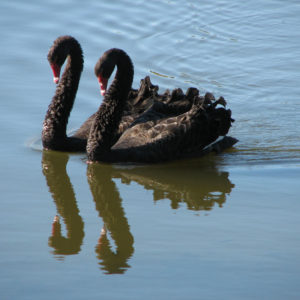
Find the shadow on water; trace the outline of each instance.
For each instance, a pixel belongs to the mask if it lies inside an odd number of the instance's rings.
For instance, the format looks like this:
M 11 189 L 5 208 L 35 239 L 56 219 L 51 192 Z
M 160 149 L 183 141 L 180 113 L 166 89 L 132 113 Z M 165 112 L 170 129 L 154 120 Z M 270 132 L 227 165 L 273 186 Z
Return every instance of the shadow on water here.
M 229 179 L 229 173 L 218 170 L 214 156 L 207 156 L 203 159 L 184 161 L 162 165 L 126 166 L 99 164 L 92 164 L 87 166 L 87 178 L 95 205 L 97 211 L 104 224 L 103 228 L 99 233 L 99 239 L 95 248 L 96 255 L 99 260 L 100 268 L 107 274 L 122 274 L 130 267 L 128 261 L 134 252 L 134 238 L 130 231 L 130 226 L 122 205 L 122 199 L 114 179 L 121 179 L 122 184 L 130 184 L 134 182 L 144 187 L 144 189 L 153 191 L 153 200 L 170 199 L 172 209 L 180 208 L 181 203 L 185 203 L 188 209 L 197 211 L 210 210 L 216 205 L 222 207 L 235 185 Z M 49 246 L 55 249 L 53 254 L 66 255 L 79 253 L 84 237 L 84 224 L 80 215 L 72 185 L 66 170 L 69 158 L 68 154 L 43 150 L 42 167 L 51 194 L 57 208 L 57 212 L 62 218 L 66 226 L 67 237 L 62 236 L 59 218 L 55 217 L 52 227 L 52 235 L 49 239 Z

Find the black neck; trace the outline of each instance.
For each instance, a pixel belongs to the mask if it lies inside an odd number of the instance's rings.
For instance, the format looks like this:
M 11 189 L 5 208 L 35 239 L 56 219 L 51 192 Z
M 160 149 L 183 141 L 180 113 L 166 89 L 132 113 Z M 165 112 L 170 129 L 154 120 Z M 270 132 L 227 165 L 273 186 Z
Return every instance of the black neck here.
M 55 145 L 53 145 L 57 140 L 66 138 L 66 132 L 69 115 L 72 109 L 77 91 L 80 78 L 83 67 L 83 56 L 81 48 L 77 42 L 74 42 L 69 45 L 67 63 L 61 79 L 58 85 L 54 96 L 48 108 L 43 125 L 42 139 L 45 148 L 55 149 Z
M 116 140 L 114 138 L 115 134 L 118 129 L 119 125 L 126 103 L 133 79 L 133 66 L 131 61 L 127 54 L 123 51 L 118 49 L 114 49 L 113 58 L 117 67 L 116 75 L 110 87 L 105 96 L 104 100 L 96 114 L 96 118 L 91 129 L 88 141 L 87 149 L 88 159 L 92 161 L 101 160 L 105 160 L 105 157 L 109 154 L 111 147 L 115 144 Z

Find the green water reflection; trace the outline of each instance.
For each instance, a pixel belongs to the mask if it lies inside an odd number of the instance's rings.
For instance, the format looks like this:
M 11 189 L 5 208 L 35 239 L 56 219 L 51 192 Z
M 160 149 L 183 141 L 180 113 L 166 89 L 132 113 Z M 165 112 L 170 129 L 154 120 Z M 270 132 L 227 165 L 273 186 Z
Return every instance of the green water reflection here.
M 130 231 L 130 222 L 125 215 L 120 194 L 114 179 L 121 179 L 121 183 L 129 185 L 133 182 L 137 183 L 147 190 L 153 190 L 153 201 L 169 199 L 172 209 L 178 209 L 183 202 L 188 209 L 196 211 L 211 210 L 215 205 L 222 207 L 234 187 L 233 183 L 229 179 L 229 172 L 219 171 L 215 164 L 215 159 L 207 156 L 206 159 L 162 165 L 132 166 L 115 166 L 104 164 L 93 164 L 87 166 L 87 178 L 96 209 L 104 225 L 99 235 L 99 239 L 94 249 L 101 269 L 107 274 L 124 273 L 130 266 L 128 262 L 134 251 L 134 238 Z M 43 151 L 42 166 L 44 176 L 57 209 L 57 214 L 64 220 L 67 238 L 62 235 L 61 230 L 60 217 L 55 217 L 52 227 L 52 234 L 49 240 L 49 246 L 54 248 L 54 254 L 67 255 L 79 253 L 84 239 L 84 223 L 80 215 L 75 194 L 66 169 L 69 158 L 69 154 L 49 151 Z
M 153 190 L 153 201 L 170 199 L 172 209 L 177 209 L 181 203 L 185 203 L 188 209 L 199 211 L 202 210 L 211 210 L 216 203 L 220 208 L 226 202 L 226 196 L 230 194 L 235 185 L 229 179 L 229 172 L 218 171 L 213 158 L 203 158 L 200 162 L 196 161 L 184 162 L 177 162 L 176 164 L 144 166 L 126 170 L 117 170 L 112 174 L 116 178 L 120 178 L 124 184 L 129 184 L 135 182 L 141 185 L 147 190 Z
M 95 204 L 97 210 L 104 223 L 104 227 L 101 233 L 96 250 L 97 256 L 100 260 L 100 264 L 107 273 L 123 273 L 129 266 L 127 262 L 134 252 L 133 244 L 134 240 L 132 235 L 130 232 L 130 228 L 122 206 L 122 200 L 115 184 L 112 180 L 112 168 L 109 166 L 103 166 L 97 169 L 97 165 L 89 165 L 88 167 L 87 174 L 88 180 Z M 109 231 L 111 237 L 114 241 L 116 246 L 116 251 L 114 252 L 107 237 L 107 231 Z
M 77 254 L 80 250 L 83 241 L 84 233 L 84 224 L 79 212 L 74 191 L 66 170 L 67 163 L 69 159 L 68 154 L 48 151 L 43 151 L 42 162 L 42 169 L 45 177 L 51 194 L 57 209 L 57 213 L 62 217 L 66 227 L 67 233 L 67 237 L 64 237 L 61 232 L 61 226 L 58 215 L 55 219 L 52 226 L 52 235 L 49 239 L 49 244 L 54 250 L 54 254 L 60 254 L 64 255 L 71 254 Z

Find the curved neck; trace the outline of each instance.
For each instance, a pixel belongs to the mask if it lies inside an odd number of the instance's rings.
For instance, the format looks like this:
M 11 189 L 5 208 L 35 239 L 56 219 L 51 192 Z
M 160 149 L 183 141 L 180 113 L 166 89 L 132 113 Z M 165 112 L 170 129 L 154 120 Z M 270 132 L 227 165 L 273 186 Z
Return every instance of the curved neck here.
M 55 142 L 59 138 L 66 138 L 66 130 L 69 116 L 72 109 L 77 91 L 80 78 L 83 67 L 83 56 L 81 48 L 78 43 L 73 42 L 68 45 L 68 54 L 67 63 L 64 72 L 58 85 L 56 91 L 48 108 L 43 125 L 42 138 L 44 146 L 45 147 L 50 144 Z
M 97 112 L 95 120 L 91 128 L 87 146 L 88 159 L 91 161 L 102 160 L 106 161 L 105 157 L 109 154 L 111 148 L 116 142 L 115 138 L 124 109 L 132 83 L 134 74 L 132 62 L 126 53 L 121 50 L 115 49 L 114 57 L 117 70 L 115 77 L 105 96 L 104 100 Z

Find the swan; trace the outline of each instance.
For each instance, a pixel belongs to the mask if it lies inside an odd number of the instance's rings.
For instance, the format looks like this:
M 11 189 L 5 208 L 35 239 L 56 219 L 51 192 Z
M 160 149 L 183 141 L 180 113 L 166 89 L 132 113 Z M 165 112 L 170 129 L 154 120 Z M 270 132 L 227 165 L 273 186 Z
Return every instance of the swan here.
M 216 102 L 214 96 L 208 92 L 204 97 L 198 96 L 198 89 L 189 89 L 187 93 L 192 95 L 189 99 L 183 96 L 180 89 L 174 90 L 170 96 L 168 92 L 157 97 L 157 102 L 154 98 L 152 106 L 137 118 L 122 134 L 117 140 L 115 133 L 118 129 L 126 104 L 126 100 L 131 88 L 133 77 L 133 64 L 126 52 L 120 49 L 114 48 L 104 53 L 95 66 L 95 74 L 98 79 L 104 99 L 95 115 L 90 131 L 87 144 L 87 151 L 88 163 L 99 162 L 125 162 L 154 163 L 202 155 L 210 144 L 217 140 L 221 136 L 226 135 L 233 121 L 230 110 L 223 107 L 217 108 L 218 103 L 225 106 L 226 102 L 222 96 Z M 116 74 L 108 90 L 107 83 L 116 65 L 117 69 Z M 231 146 L 238 141 L 230 137 L 223 146 L 226 148 Z M 191 97 L 194 101 L 189 101 Z
M 58 84 L 56 91 L 49 106 L 43 123 L 42 136 L 43 149 L 66 151 L 83 151 L 86 145 L 86 140 L 76 137 L 67 137 L 66 130 L 69 116 L 72 109 L 77 91 L 82 70 L 83 70 L 83 53 L 80 45 L 76 39 L 70 36 L 61 36 L 56 39 L 49 51 L 48 55 L 48 59 L 54 75 L 54 82 Z M 60 70 L 67 57 L 68 57 L 67 63 L 63 74 L 61 80 L 59 80 L 60 74 Z

